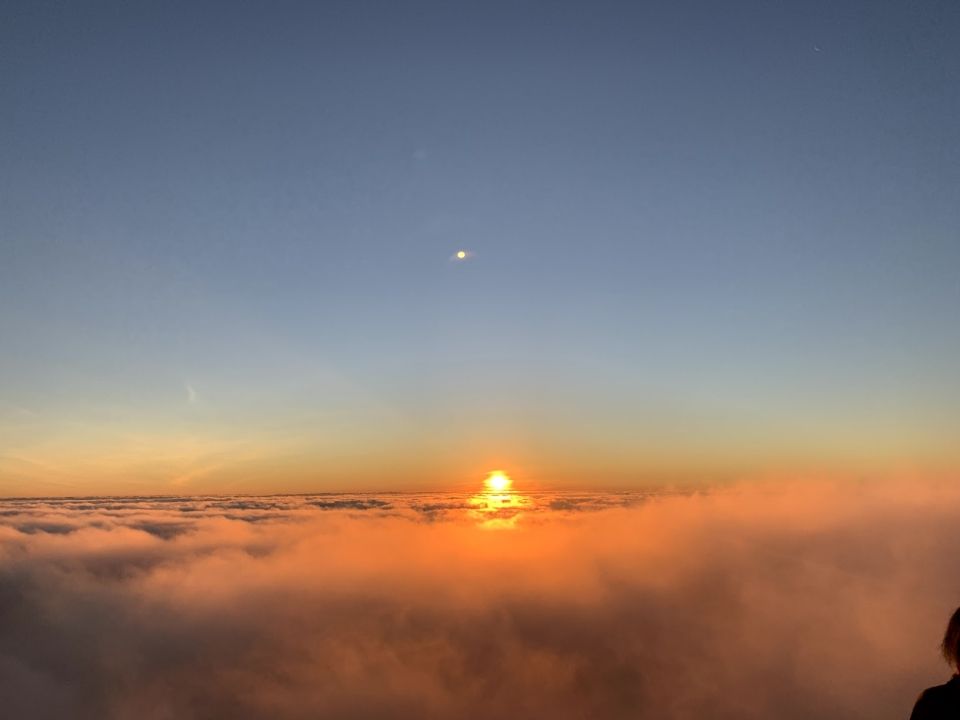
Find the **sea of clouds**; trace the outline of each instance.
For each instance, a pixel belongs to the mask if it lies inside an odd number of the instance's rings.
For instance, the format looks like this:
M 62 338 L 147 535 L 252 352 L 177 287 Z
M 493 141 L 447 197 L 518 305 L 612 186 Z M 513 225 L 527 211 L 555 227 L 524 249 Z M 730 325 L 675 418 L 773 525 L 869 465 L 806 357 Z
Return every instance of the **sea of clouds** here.
M 344 495 L 0 500 L 0 715 L 11 719 L 372 718 L 765 718 L 906 718 L 919 691 L 950 676 L 936 652 L 943 625 L 960 600 L 960 486 L 945 483 L 763 484 L 688 493 L 549 494 L 497 497 L 454 495 Z

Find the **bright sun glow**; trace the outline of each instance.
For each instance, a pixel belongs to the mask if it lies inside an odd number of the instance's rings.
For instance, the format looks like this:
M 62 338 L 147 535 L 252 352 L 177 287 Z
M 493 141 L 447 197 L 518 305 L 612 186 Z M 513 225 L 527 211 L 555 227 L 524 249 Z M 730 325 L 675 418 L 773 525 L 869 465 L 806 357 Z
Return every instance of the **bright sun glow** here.
M 503 492 L 507 490 L 511 487 L 512 483 L 511 479 L 506 474 L 501 471 L 492 471 L 485 480 L 485 485 L 490 491 L 497 492 Z
M 461 250 L 456 253 L 456 257 L 459 259 L 465 259 L 466 257 L 466 252 L 463 250 Z

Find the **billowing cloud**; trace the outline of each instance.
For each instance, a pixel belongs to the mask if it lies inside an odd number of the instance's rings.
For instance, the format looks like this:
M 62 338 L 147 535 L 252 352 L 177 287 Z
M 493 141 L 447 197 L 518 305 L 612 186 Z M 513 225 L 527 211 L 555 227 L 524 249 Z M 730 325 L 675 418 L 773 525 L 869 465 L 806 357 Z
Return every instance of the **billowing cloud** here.
M 948 614 L 960 600 L 960 490 L 951 486 L 893 484 L 756 486 L 687 494 L 535 494 L 519 502 L 445 495 L 117 498 L 6 501 L 0 510 L 0 698 L 10 718 L 580 718 L 905 718 L 918 691 L 949 673 L 936 659 L 936 643 Z

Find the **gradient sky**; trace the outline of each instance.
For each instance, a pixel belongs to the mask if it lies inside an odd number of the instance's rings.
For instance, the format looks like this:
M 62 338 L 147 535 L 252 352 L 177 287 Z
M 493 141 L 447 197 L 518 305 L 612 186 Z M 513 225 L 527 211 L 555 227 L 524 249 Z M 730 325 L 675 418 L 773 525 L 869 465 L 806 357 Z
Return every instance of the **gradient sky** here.
M 603 487 L 720 480 L 770 471 L 945 472 L 960 467 L 960 9 L 955 1 L 670 2 L 4 3 L 0 25 L 0 494 L 381 489 L 463 485 L 500 466 L 529 484 Z M 461 263 L 450 259 L 461 247 L 473 254 Z

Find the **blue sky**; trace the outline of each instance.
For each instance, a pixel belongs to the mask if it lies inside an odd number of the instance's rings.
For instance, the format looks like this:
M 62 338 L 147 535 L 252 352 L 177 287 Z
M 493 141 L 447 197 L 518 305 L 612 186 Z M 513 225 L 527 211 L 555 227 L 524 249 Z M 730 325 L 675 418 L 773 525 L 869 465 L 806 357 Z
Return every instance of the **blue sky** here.
M 1 23 L 0 232 L 0 469 L 13 493 L 135 484 L 160 491 L 175 482 L 226 490 L 435 484 L 510 462 L 539 481 L 631 484 L 676 477 L 713 479 L 772 466 L 955 468 L 960 414 L 960 241 L 959 8 L 951 2 L 700 2 L 627 3 L 8 3 Z M 449 260 L 460 247 L 474 253 L 465 263 Z

